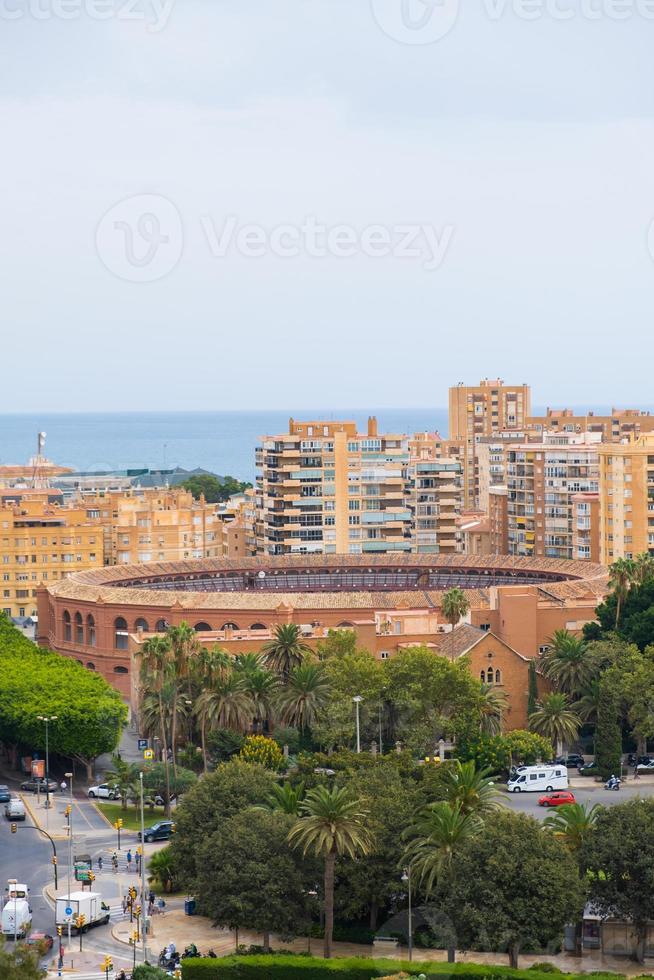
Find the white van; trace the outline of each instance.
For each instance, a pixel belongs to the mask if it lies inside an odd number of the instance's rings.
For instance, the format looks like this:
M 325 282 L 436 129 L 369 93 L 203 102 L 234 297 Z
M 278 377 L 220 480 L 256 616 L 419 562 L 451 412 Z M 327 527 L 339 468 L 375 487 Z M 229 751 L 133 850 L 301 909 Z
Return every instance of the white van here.
M 4 907 L 2 911 L 2 934 L 9 938 L 23 938 L 31 932 L 32 920 L 32 913 L 27 900 L 18 898 L 9 900 Z
M 5 804 L 5 815 L 8 820 L 26 820 L 26 811 L 23 801 L 17 797 L 13 797 Z
M 510 777 L 508 784 L 508 792 L 549 792 L 568 788 L 568 775 L 566 765 L 536 765 L 521 768 Z

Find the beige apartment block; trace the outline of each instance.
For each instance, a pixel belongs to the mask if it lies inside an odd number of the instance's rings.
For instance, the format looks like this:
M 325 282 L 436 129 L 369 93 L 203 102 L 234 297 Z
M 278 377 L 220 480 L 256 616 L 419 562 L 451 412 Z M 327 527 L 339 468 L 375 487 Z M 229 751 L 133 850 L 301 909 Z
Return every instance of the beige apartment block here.
M 531 398 L 529 385 L 505 385 L 501 379 L 484 379 L 476 386 L 467 386 L 462 382 L 449 389 L 449 439 L 464 442 L 464 506 L 471 510 L 478 505 L 479 492 L 478 447 L 482 439 L 494 436 L 502 430 L 518 434 L 524 430 L 526 418 L 531 415 Z
M 407 436 L 400 434 L 378 434 L 376 418 L 370 417 L 366 433 L 359 433 L 354 421 L 298 421 L 290 419 L 288 433 L 265 436 L 257 450 L 258 552 L 267 555 L 306 554 L 366 554 L 411 551 L 411 513 L 405 501 L 405 483 L 409 453 Z
M 489 541 L 490 555 L 505 555 L 509 553 L 508 536 L 508 491 L 506 485 L 497 485 L 491 487 L 489 491 L 488 519 L 489 523 Z
M 523 556 L 539 556 L 563 559 L 571 559 L 573 555 L 573 528 L 574 518 L 573 495 L 581 493 L 596 493 L 598 489 L 598 452 L 601 435 L 597 433 L 584 433 L 580 435 L 549 435 L 543 443 L 527 443 L 509 448 L 507 459 L 507 492 L 508 554 Z
M 573 517 L 573 559 L 578 560 L 589 560 L 598 564 L 600 552 L 600 500 L 599 493 L 578 493 L 572 495 Z
M 220 514 L 221 504 L 207 504 L 203 497 L 196 501 L 188 490 L 176 489 L 134 489 L 95 494 L 85 494 L 77 504 L 85 513 L 88 521 L 95 523 L 103 528 L 105 564 L 125 564 L 213 557 L 223 557 L 223 522 Z
M 590 411 L 584 415 L 576 414 L 572 408 L 557 409 L 547 408 L 545 416 L 531 416 L 526 419 L 526 428 L 537 433 L 549 431 L 571 434 L 592 433 L 599 433 L 603 442 L 618 442 L 645 433 L 654 431 L 654 415 L 639 409 L 621 409 L 613 408 L 610 415 L 603 415 Z
M 646 551 L 654 555 L 654 433 L 647 433 L 623 443 L 601 446 L 599 450 L 600 542 L 600 553 L 608 565 L 619 558 L 631 558 Z
M 419 554 L 455 553 L 460 547 L 461 537 L 457 522 L 462 509 L 463 486 L 462 481 L 463 469 L 460 454 L 460 445 L 442 439 L 438 433 L 425 432 L 416 434 L 409 439 L 409 461 L 407 469 L 406 500 L 411 512 L 412 551 Z
M 36 592 L 39 585 L 55 583 L 75 572 L 102 566 L 104 557 L 102 529 L 89 519 L 84 507 L 64 506 L 60 503 L 61 495 L 56 491 L 23 489 L 18 492 L 0 494 L 0 567 L 2 576 L 0 609 L 10 617 L 37 616 Z

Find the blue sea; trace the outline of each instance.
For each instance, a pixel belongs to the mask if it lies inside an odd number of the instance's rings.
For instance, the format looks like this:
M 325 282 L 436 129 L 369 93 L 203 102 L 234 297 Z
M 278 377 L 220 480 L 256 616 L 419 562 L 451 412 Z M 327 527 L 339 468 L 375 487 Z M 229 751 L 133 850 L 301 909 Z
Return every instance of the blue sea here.
M 159 469 L 179 466 L 188 469 L 199 467 L 218 473 L 252 481 L 255 475 L 255 448 L 261 436 L 288 431 L 288 420 L 291 415 L 298 419 L 353 419 L 364 432 L 369 413 L 377 416 L 380 432 L 438 431 L 447 436 L 447 410 L 443 408 L 428 409 L 389 409 L 328 412 L 320 409 L 280 411 L 95 413 L 47 414 L 0 414 L 0 464 L 23 464 L 36 452 L 37 432 L 46 431 L 45 455 L 54 462 L 79 470 L 117 470 L 142 467 Z

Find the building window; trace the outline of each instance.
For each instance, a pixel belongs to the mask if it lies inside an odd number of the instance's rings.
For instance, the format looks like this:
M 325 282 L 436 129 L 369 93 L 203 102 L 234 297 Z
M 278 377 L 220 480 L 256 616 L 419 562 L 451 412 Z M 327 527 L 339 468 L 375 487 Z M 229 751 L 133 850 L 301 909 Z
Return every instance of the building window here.
M 119 616 L 115 621 L 114 626 L 114 645 L 115 649 L 126 650 L 128 646 L 128 640 L 127 623 L 125 619 Z
M 226 622 L 228 623 L 225 623 L 221 626 L 221 630 L 230 629 L 235 630 L 239 630 L 240 628 L 237 623 L 231 622 Z
M 208 623 L 200 621 L 194 625 L 194 629 L 196 632 L 211 631 L 211 627 Z
M 496 668 L 495 673 L 495 683 L 497 684 L 501 684 L 501 672 L 499 668 Z
M 86 666 L 88 670 L 95 671 L 95 664 L 92 662 L 87 662 Z
M 95 621 L 93 616 L 90 613 L 87 617 L 87 645 L 94 647 L 96 644 L 96 634 Z
M 64 640 L 70 642 L 72 639 L 72 632 L 71 617 L 69 612 L 66 609 L 63 614 Z
M 381 651 L 380 656 L 382 661 L 383 660 L 388 660 L 389 658 L 389 651 Z
M 482 684 L 486 684 L 486 674 L 485 670 L 481 670 L 480 675 L 480 679 Z
M 155 632 L 165 632 L 168 630 L 169 626 L 168 622 L 163 619 L 159 619 L 155 625 Z
M 147 621 L 143 618 L 138 618 L 135 622 L 135 628 L 138 632 L 140 630 L 144 632 L 149 632 L 149 625 Z
M 83 618 L 80 612 L 76 612 L 74 619 L 75 625 L 75 642 L 78 644 L 84 644 Z
M 264 624 L 260 623 L 256 622 L 258 623 L 251 624 L 250 629 L 251 630 L 266 630 L 267 628 L 268 627 Z
M 125 675 L 128 674 L 128 670 L 129 669 L 124 666 L 120 665 L 115 665 L 112 671 L 116 674 L 121 674 Z

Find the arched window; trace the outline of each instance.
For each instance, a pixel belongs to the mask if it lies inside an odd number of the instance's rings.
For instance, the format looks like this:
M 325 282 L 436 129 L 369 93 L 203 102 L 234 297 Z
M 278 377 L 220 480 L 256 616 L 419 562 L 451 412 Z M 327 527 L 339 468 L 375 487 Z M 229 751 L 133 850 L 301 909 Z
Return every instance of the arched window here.
M 255 623 L 250 626 L 250 630 L 266 630 L 267 628 L 268 627 L 264 624 L 260 623 Z
M 120 665 L 115 665 L 112 671 L 116 674 L 120 674 L 124 675 L 128 674 L 128 670 L 129 669 L 124 666 Z
M 88 670 L 95 671 L 95 664 L 92 662 L 87 662 L 86 666 Z
M 195 624 L 194 628 L 196 632 L 211 631 L 211 627 L 208 623 L 204 622 L 199 622 Z
M 119 617 L 115 620 L 114 627 L 115 632 L 114 641 L 115 649 L 125 650 L 128 646 L 128 641 L 127 622 L 123 617 Z
M 95 621 L 93 615 L 89 614 L 87 617 L 87 645 L 94 647 L 96 644 L 96 632 Z
M 493 684 L 494 680 L 494 676 L 493 669 L 489 668 L 487 672 L 487 683 L 489 684 Z
M 75 625 L 75 643 L 79 644 L 83 644 L 84 640 L 83 619 L 81 614 L 79 611 L 75 613 L 74 621 Z
M 501 672 L 499 668 L 497 668 L 495 672 L 495 683 L 500 685 L 501 681 Z
M 155 625 L 155 632 L 165 632 L 168 630 L 169 626 L 165 619 L 158 619 Z
M 135 622 L 135 627 L 136 631 L 141 630 L 144 632 L 149 632 L 149 625 L 147 621 L 143 618 L 138 618 Z
M 481 683 L 485 685 L 486 679 L 486 674 L 485 670 L 481 670 L 480 675 Z
M 231 622 L 227 622 L 222 625 L 221 630 L 230 629 L 235 630 L 239 630 L 240 628 L 237 623 Z
M 347 621 L 343 621 L 343 622 L 338 623 L 336 628 L 353 628 L 354 626 L 355 625 L 351 622 Z
M 63 615 L 63 621 L 64 641 L 72 641 L 72 634 L 71 617 L 70 613 L 66 610 L 64 610 Z

